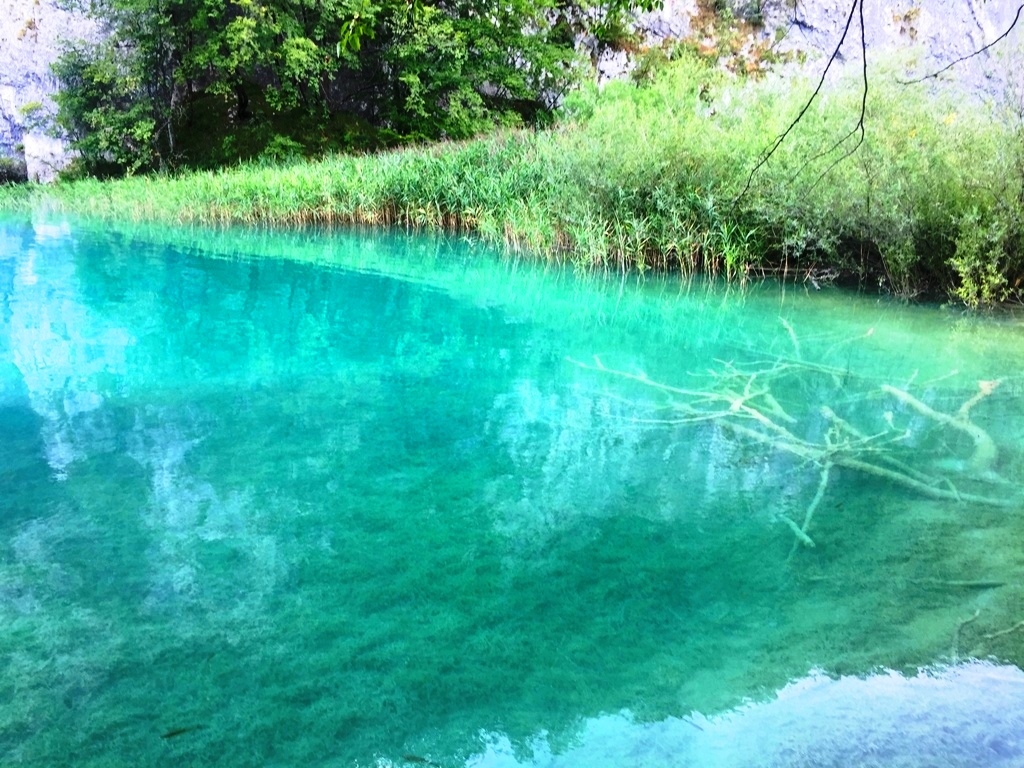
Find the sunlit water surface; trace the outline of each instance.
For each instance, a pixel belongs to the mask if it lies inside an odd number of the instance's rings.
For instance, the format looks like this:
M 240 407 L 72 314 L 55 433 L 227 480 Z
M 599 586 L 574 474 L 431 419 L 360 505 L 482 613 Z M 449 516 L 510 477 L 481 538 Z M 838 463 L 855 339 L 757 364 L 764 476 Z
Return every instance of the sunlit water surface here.
M 6 765 L 377 766 L 1024 766 L 1024 500 L 1024 324 L 1014 316 L 981 317 L 801 286 L 755 285 L 745 291 L 672 279 L 586 278 L 506 261 L 469 242 L 373 235 L 136 229 L 49 219 L 0 218 L 0 762 Z

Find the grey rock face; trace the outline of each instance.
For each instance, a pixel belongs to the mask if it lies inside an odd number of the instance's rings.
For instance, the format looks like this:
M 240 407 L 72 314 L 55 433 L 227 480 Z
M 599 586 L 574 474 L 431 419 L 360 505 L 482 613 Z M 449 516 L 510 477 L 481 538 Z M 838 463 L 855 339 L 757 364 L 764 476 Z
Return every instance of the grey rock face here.
M 44 127 L 35 125 L 35 118 L 53 112 L 54 106 L 51 97 L 58 86 L 49 66 L 59 54 L 59 44 L 62 39 L 91 38 L 96 35 L 96 24 L 82 16 L 57 7 L 53 0 L 0 0 L 0 157 L 24 159 L 29 180 L 51 181 L 70 159 L 63 142 L 46 135 Z
M 916 77 L 930 74 L 996 40 L 1012 26 L 1020 3 L 1003 0 L 863 0 L 865 42 L 870 65 L 899 50 L 912 61 Z M 809 54 L 808 66 L 818 71 L 839 43 L 855 0 L 728 0 L 737 18 L 759 16 L 763 24 L 762 37 L 773 40 L 779 35 L 783 36 L 776 50 Z M 963 90 L 982 96 L 1003 100 L 1024 67 L 1024 17 L 1011 33 L 995 47 L 956 66 L 953 76 Z M 697 6 L 696 0 L 666 0 L 663 10 L 638 16 L 636 27 L 651 44 L 688 35 Z M 861 66 L 859 17 L 857 13 L 837 61 L 840 69 L 847 65 Z M 629 71 L 620 64 L 618 72 Z
M 659 11 L 639 14 L 636 20 L 636 30 L 650 40 L 680 39 L 688 37 L 691 32 L 691 20 L 698 10 L 697 0 L 664 0 L 663 8 Z
M 910 64 L 910 75 L 921 77 L 934 73 L 961 58 L 970 56 L 950 71 L 950 79 L 955 79 L 963 90 L 1002 101 L 1020 69 L 1024 47 L 1024 17 L 1005 39 L 980 55 L 969 56 L 994 41 L 1012 27 L 1019 3 L 1000 0 L 863 0 L 865 42 L 868 53 L 869 67 L 887 52 L 905 51 Z M 851 12 L 852 0 L 814 0 L 798 3 L 795 10 L 787 0 L 766 0 L 763 15 L 767 31 L 781 29 L 786 33 L 780 49 L 819 52 L 821 62 L 835 50 Z M 847 38 L 837 60 L 843 65 L 862 66 L 859 14 L 854 16 Z

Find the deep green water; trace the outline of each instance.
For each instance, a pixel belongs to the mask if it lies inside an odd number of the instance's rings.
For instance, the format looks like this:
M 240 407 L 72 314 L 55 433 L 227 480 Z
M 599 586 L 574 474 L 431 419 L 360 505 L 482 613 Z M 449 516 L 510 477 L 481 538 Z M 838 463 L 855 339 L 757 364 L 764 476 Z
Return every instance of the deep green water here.
M 376 766 L 681 766 L 1024 765 L 1024 631 L 1008 631 L 1024 618 L 1024 322 L 794 286 L 726 287 L 668 279 L 587 278 L 498 259 L 478 245 L 429 238 L 125 228 L 43 218 L 0 218 L 0 763 L 5 765 Z M 815 547 L 798 546 L 785 517 L 800 525 L 820 486 L 825 488 L 807 531 Z M 890 471 L 918 486 L 851 465 L 854 461 Z

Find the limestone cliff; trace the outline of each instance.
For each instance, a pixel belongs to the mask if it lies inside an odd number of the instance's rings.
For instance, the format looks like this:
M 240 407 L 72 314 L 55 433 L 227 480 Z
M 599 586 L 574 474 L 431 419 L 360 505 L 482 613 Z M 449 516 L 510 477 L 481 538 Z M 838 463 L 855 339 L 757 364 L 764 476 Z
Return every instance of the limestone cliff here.
M 865 35 L 870 64 L 874 53 L 903 49 L 918 75 L 932 73 L 985 47 L 1013 26 L 1019 3 L 1002 0 L 863 0 Z M 761 0 L 765 28 L 772 33 L 777 29 L 785 32 L 784 49 L 832 54 L 850 14 L 851 0 L 801 0 L 798 4 L 790 0 Z M 999 100 L 1006 99 L 1006 88 L 1019 72 L 1024 38 L 1024 21 L 1023 17 L 1008 37 L 989 50 L 956 66 L 955 79 L 965 90 Z M 847 41 L 842 50 L 841 63 L 861 66 L 859 20 L 854 17 Z
M 23 159 L 28 177 L 33 180 L 50 181 L 68 160 L 63 142 L 48 135 L 44 127 L 35 123 L 53 110 L 51 97 L 57 85 L 49 67 L 58 55 L 60 40 L 88 37 L 96 33 L 95 24 L 81 15 L 60 8 L 54 0 L 0 0 L 0 157 Z
M 1024 67 L 1024 15 L 1014 28 L 1019 3 L 994 0 L 863 0 L 864 38 L 870 65 L 880 65 L 893 51 L 904 51 L 902 58 L 919 76 L 932 73 L 966 56 L 949 77 L 965 90 L 986 98 L 1004 99 L 1015 77 Z M 672 38 L 690 38 L 702 48 L 715 46 L 715 36 L 723 31 L 722 12 L 712 13 L 712 8 L 729 8 L 729 15 L 737 20 L 733 30 L 746 35 L 747 48 L 771 43 L 774 52 L 807 54 L 798 58 L 818 73 L 838 44 L 851 14 L 852 0 L 666 0 L 662 11 L 637 16 L 636 28 L 648 46 Z M 862 60 L 859 13 L 853 16 L 850 29 L 837 61 L 837 70 L 851 64 L 860 70 Z M 630 68 L 626 56 L 605 56 L 605 75 L 619 76 Z M 1013 32 L 995 46 L 974 58 L 970 55 L 996 40 L 1013 26 Z

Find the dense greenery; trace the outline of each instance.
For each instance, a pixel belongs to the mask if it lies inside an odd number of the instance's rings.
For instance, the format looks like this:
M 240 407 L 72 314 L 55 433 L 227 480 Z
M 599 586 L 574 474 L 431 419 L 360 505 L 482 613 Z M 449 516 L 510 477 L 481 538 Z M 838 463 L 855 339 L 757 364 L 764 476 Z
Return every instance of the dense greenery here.
M 319 162 L 259 163 L 232 169 L 159 178 L 132 178 L 113 183 L 87 181 L 29 193 L 9 192 L 7 206 L 37 195 L 54 196 L 65 209 L 114 216 L 208 222 L 399 225 L 473 231 L 490 240 L 583 266 L 643 270 L 652 267 L 744 276 L 787 271 L 816 281 L 838 272 L 907 296 L 925 291 L 947 293 L 972 306 L 1020 298 L 1024 274 L 1024 157 L 1019 114 L 960 107 L 877 74 L 867 106 L 869 131 L 865 143 L 849 158 L 828 149 L 855 124 L 861 103 L 857 82 L 829 89 L 741 196 L 756 158 L 802 106 L 812 85 L 791 79 L 738 80 L 685 54 L 662 64 L 643 88 L 622 81 L 580 91 L 567 99 L 562 120 L 547 132 L 505 130 L 482 139 L 359 156 L 334 156 Z
M 54 68 L 61 83 L 56 122 L 79 152 L 85 172 L 100 175 L 180 167 L 211 167 L 259 156 L 278 158 L 336 150 L 365 149 L 415 140 L 466 138 L 496 125 L 520 125 L 541 122 L 577 75 L 575 36 L 583 32 L 606 40 L 622 33 L 622 18 L 630 6 L 652 7 L 658 0 L 600 3 L 595 0 L 344 0 L 90 0 L 88 8 L 111 32 L 100 43 L 71 42 Z
M 19 183 L 27 180 L 27 170 L 24 160 L 14 158 L 0 157 L 0 184 Z

